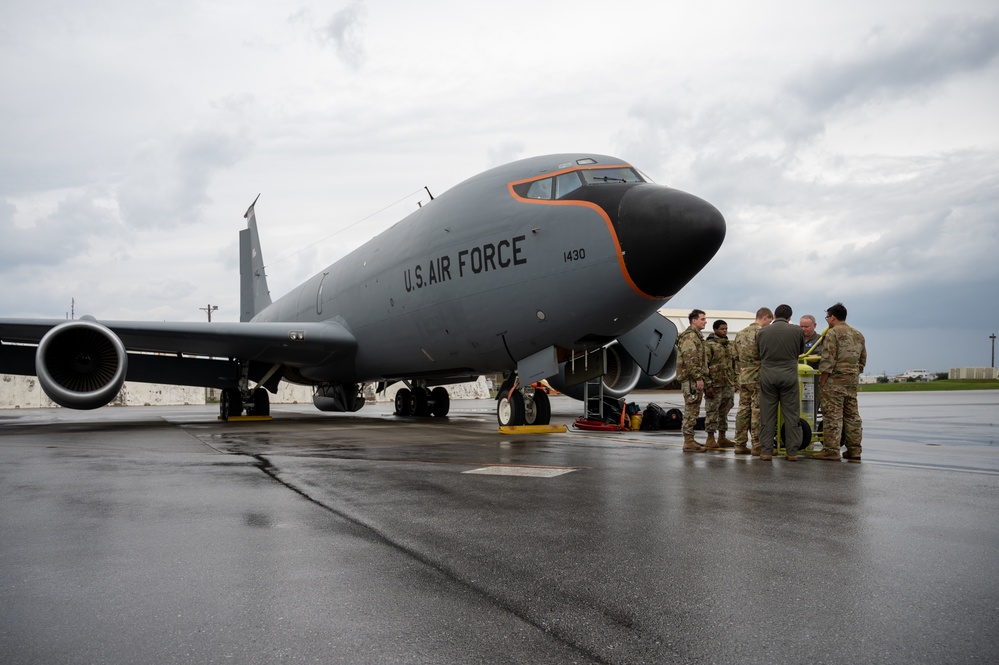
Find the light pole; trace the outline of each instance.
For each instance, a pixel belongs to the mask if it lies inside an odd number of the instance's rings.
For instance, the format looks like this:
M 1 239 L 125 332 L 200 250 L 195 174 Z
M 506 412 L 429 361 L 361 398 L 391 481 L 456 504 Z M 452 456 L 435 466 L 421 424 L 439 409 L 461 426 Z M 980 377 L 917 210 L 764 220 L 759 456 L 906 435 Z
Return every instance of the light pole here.
M 994 370 L 995 366 L 995 344 L 996 334 L 994 333 L 990 335 L 990 339 L 992 343 L 992 362 L 991 366 Z
M 219 309 L 217 305 L 212 305 L 209 303 L 206 307 L 198 308 L 207 313 L 208 322 L 211 323 L 212 317 L 212 312 Z M 210 400 L 214 401 L 215 392 L 213 388 L 205 387 L 205 401 L 207 404 Z

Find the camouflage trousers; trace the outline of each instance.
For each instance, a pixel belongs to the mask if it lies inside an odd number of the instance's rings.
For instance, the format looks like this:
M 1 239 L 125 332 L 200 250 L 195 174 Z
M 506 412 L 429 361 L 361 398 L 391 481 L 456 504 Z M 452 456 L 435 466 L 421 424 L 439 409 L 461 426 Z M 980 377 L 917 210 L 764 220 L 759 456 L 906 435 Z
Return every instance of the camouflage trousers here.
M 707 397 L 705 401 L 705 408 L 706 414 L 705 427 L 706 433 L 713 433 L 717 431 L 724 432 L 728 430 L 728 416 L 734 404 L 734 385 L 713 388 L 714 397 Z
M 861 454 L 862 428 L 862 421 L 859 414 L 856 386 L 826 383 L 821 392 L 821 404 L 823 420 L 823 449 L 839 452 L 841 444 L 845 445 L 849 453 Z
M 753 382 L 740 385 L 739 390 L 739 406 L 736 418 L 736 435 L 735 442 L 740 445 L 746 445 L 749 440 L 750 430 L 752 435 L 752 442 L 756 445 L 760 445 L 760 435 L 761 419 L 759 382 Z
M 696 388 L 696 381 L 690 380 L 681 381 L 682 390 L 684 399 L 684 410 L 682 424 L 682 433 L 685 435 L 693 435 L 703 396 L 703 391 Z

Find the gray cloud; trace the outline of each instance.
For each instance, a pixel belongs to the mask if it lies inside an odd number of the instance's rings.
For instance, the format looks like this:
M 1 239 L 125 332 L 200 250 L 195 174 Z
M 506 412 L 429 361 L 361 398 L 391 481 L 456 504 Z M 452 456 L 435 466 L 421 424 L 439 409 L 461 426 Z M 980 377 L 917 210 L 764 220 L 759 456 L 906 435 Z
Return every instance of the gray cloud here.
M 999 16 L 983 19 L 967 16 L 950 16 L 931 21 L 917 32 L 893 31 L 880 26 L 869 34 L 864 44 L 858 45 L 856 53 L 840 60 L 822 59 L 809 66 L 788 82 L 785 90 L 812 111 L 828 112 L 837 106 L 845 104 L 861 104 L 872 100 L 917 94 L 956 75 L 977 71 L 992 62 L 999 53 Z
M 324 39 L 332 43 L 341 61 L 353 70 L 358 70 L 363 65 L 365 58 L 365 48 L 360 34 L 363 27 L 364 5 L 360 0 L 356 0 L 348 6 L 336 12 L 327 24 L 322 28 L 321 33 Z
M 54 267 L 73 257 L 86 252 L 93 239 L 105 235 L 114 235 L 122 231 L 114 210 L 107 205 L 101 205 L 96 201 L 109 199 L 94 190 L 69 194 L 64 198 L 53 212 L 39 219 L 31 226 L 16 226 L 13 221 L 15 206 L 4 202 L 0 207 L 0 261 L 5 270 L 22 270 Z
M 513 161 L 523 156 L 525 146 L 522 141 L 514 139 L 507 139 L 489 148 L 487 153 L 488 167 L 498 166 Z
M 684 96 L 646 99 L 632 105 L 628 113 L 639 125 L 626 131 L 623 138 L 631 153 L 660 155 L 660 159 L 686 148 L 701 162 L 697 168 L 710 170 L 715 163 L 726 162 L 749 168 L 758 179 L 759 157 L 764 156 L 779 170 L 793 165 L 798 151 L 822 137 L 828 122 L 846 109 L 878 102 L 891 103 L 907 97 L 921 95 L 964 74 L 978 72 L 999 57 L 999 16 L 983 19 L 965 16 L 946 16 L 915 30 L 876 28 L 845 58 L 835 59 L 827 57 L 817 58 L 769 90 L 764 87 L 724 96 L 708 103 L 692 103 Z
M 201 218 L 201 207 L 210 201 L 209 190 L 214 175 L 220 170 L 228 168 L 240 161 L 250 150 L 249 139 L 240 134 L 223 130 L 205 130 L 188 133 L 168 141 L 150 140 L 136 148 L 128 165 L 127 172 L 118 186 L 117 198 L 123 220 L 130 226 L 150 228 L 198 223 Z

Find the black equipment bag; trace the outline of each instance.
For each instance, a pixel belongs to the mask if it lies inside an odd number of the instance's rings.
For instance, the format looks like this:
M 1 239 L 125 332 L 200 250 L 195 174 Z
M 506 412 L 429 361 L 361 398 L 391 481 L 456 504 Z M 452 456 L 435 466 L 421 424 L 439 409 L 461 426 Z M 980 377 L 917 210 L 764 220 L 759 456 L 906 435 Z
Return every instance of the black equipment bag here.
M 667 413 L 662 407 L 654 403 L 649 403 L 643 414 L 640 429 L 642 431 L 653 431 L 662 429 Z

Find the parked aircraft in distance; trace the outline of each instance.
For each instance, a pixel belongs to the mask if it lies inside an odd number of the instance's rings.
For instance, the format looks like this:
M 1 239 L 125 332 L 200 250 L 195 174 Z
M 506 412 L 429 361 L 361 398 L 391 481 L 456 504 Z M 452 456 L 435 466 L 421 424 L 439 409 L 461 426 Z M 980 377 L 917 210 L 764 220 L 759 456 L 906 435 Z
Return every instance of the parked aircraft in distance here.
M 222 388 L 221 415 L 266 414 L 280 380 L 314 386 L 314 404 L 324 411 L 356 411 L 364 404 L 363 384 L 405 382 L 395 397 L 396 413 L 411 416 L 447 415 L 450 401 L 445 385 L 496 372 L 506 376 L 497 400 L 497 418 L 502 425 L 546 424 L 551 416 L 546 394 L 530 385 L 546 377 L 559 389 L 568 388 L 582 365 L 591 366 L 588 351 L 607 348 L 604 382 L 611 394 L 626 394 L 644 374 L 668 383 L 675 373 L 675 326 L 656 312 L 715 255 L 725 237 L 725 219 L 714 206 L 690 194 L 653 183 L 642 172 L 620 159 L 596 154 L 559 154 L 525 159 L 489 170 L 457 185 L 272 303 L 268 290 L 253 203 L 246 214 L 247 228 L 240 232 L 241 319 L 239 323 L 100 321 L 88 316 L 76 320 L 0 319 L 0 373 L 36 375 L 45 393 L 58 405 L 87 410 L 108 404 L 126 380 Z

